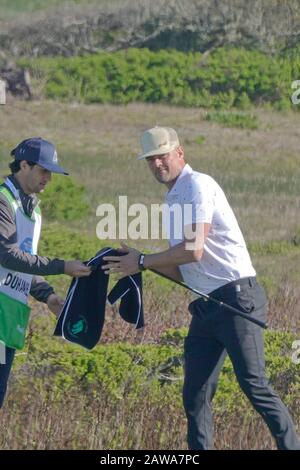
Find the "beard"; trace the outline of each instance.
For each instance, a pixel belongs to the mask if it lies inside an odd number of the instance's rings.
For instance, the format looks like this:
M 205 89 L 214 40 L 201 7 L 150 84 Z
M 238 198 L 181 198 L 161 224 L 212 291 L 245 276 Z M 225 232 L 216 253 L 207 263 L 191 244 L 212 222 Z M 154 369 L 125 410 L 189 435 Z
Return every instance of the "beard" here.
M 158 182 L 162 183 L 166 183 L 170 181 L 170 173 L 166 170 L 156 170 L 154 173 L 154 175 Z

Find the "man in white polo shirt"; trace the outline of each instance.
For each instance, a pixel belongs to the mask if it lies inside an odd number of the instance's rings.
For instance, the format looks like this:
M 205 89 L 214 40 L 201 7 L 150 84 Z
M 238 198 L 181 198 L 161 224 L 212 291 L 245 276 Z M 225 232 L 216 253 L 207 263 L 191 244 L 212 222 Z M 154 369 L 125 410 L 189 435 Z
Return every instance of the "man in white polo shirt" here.
M 265 320 L 267 299 L 263 290 L 256 280 L 256 275 L 242 234 L 236 219 L 223 191 L 213 178 L 193 170 L 185 161 L 184 152 L 175 130 L 170 128 L 156 127 L 144 132 L 141 138 L 142 154 L 138 159 L 145 159 L 156 179 L 167 186 L 166 202 L 170 209 L 169 216 L 165 221 L 169 235 L 170 249 L 154 254 L 144 254 L 132 248 L 122 248 L 129 254 L 119 257 L 103 257 L 108 263 L 103 267 L 106 273 L 120 273 L 123 277 L 148 268 L 159 271 L 217 299 L 261 321 Z M 185 341 L 185 375 L 183 399 L 188 422 L 188 444 L 190 449 L 199 450 L 210 449 L 213 445 L 213 426 L 211 402 L 216 390 L 220 372 L 227 353 L 231 359 L 239 385 L 254 407 L 262 416 L 275 439 L 278 449 L 300 449 L 300 443 L 287 409 L 269 384 L 265 374 L 263 335 L 260 327 L 214 303 L 200 298 L 191 303 L 189 307 L 192 319 L 188 335 Z

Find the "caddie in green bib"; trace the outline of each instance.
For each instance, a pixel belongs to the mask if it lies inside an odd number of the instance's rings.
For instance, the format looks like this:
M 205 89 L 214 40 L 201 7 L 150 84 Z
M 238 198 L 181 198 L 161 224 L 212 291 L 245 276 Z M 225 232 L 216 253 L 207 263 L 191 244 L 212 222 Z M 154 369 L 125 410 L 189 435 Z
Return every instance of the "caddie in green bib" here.
M 25 339 L 26 329 L 28 324 L 30 309 L 28 305 L 28 301 L 32 279 L 33 275 L 9 270 L 0 265 L 0 340 L 4 342 L 9 347 L 17 349 L 23 348 Z M 19 196 L 18 192 L 10 180 L 6 178 L 5 183 L 9 190 L 4 186 L 0 186 L 0 191 L 8 200 L 14 213 L 17 230 L 17 244 L 20 249 L 31 254 L 36 254 L 41 228 L 41 216 L 39 207 L 37 206 L 30 217 L 25 214 Z

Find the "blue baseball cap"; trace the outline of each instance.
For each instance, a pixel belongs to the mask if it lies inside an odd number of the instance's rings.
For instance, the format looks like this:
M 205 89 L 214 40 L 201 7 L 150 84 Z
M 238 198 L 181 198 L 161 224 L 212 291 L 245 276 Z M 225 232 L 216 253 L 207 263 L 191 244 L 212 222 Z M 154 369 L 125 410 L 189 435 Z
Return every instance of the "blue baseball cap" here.
M 16 160 L 24 160 L 35 163 L 48 170 L 54 173 L 69 175 L 63 168 L 58 165 L 57 152 L 53 144 L 39 137 L 33 137 L 35 138 L 30 138 L 23 141 L 14 149 L 11 151 L 11 155 L 15 157 Z

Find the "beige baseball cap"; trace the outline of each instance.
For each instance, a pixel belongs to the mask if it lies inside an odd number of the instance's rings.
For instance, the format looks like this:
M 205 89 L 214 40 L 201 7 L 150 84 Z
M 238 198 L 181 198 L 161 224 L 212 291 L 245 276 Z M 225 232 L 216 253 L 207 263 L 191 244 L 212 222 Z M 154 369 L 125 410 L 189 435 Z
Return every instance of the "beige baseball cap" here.
M 180 145 L 177 133 L 173 128 L 156 126 L 144 132 L 141 137 L 141 145 L 143 154 L 137 157 L 138 161 L 139 160 L 156 155 L 162 155 L 168 153 L 173 150 Z

